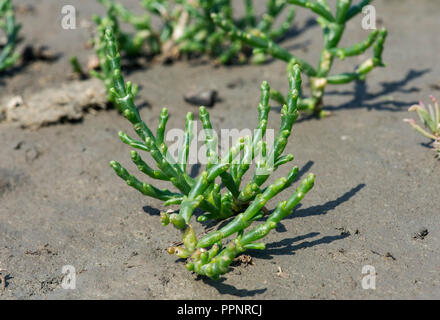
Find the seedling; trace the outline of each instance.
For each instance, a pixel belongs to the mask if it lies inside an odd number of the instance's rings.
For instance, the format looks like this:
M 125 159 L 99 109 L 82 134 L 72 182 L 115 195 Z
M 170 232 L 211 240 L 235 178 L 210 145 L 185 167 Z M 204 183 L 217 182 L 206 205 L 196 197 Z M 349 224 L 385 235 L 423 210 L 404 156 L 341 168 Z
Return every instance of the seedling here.
M 145 195 L 164 201 L 164 205 L 180 205 L 179 213 L 161 213 L 161 221 L 163 225 L 173 224 L 182 233 L 182 245 L 170 247 L 169 252 L 187 260 L 187 270 L 216 279 L 227 272 L 234 258 L 248 249 L 265 249 L 265 245 L 257 241 L 265 237 L 282 219 L 291 214 L 296 206 L 313 186 L 315 178 L 314 174 L 309 174 L 287 201 L 280 202 L 274 211 L 270 214 L 266 208 L 267 202 L 293 183 L 298 174 L 298 167 L 294 167 L 286 177 L 280 178 L 268 186 L 263 186 L 273 172 L 280 166 L 293 160 L 293 154 L 283 155 L 293 125 L 298 116 L 297 103 L 301 82 L 300 69 L 298 65 L 292 65 L 289 71 L 289 84 L 290 90 L 281 112 L 281 125 L 271 148 L 264 140 L 270 108 L 269 103 L 270 86 L 264 81 L 261 87 L 261 99 L 258 108 L 258 124 L 254 135 L 239 138 L 224 156 L 219 156 L 217 152 L 217 142 L 206 107 L 200 107 L 199 114 L 206 137 L 205 141 L 207 162 L 205 170 L 196 178 L 192 178 L 187 172 L 187 165 L 193 132 L 193 116 L 191 112 L 187 114 L 184 135 L 184 143 L 178 154 L 178 161 L 174 161 L 165 142 L 165 129 L 168 118 L 168 109 L 162 109 L 156 134 L 142 120 L 133 100 L 132 86 L 130 82 L 125 83 L 121 74 L 120 59 L 114 35 L 111 29 L 107 29 L 106 34 L 107 57 L 113 80 L 113 86 L 110 90 L 117 108 L 131 123 L 140 140 L 135 140 L 123 132 L 119 133 L 121 140 L 133 148 L 148 152 L 155 161 L 158 169 L 151 168 L 141 157 L 137 151 L 131 151 L 131 158 L 141 172 L 153 179 L 168 181 L 179 191 L 176 192 L 157 188 L 148 183 L 142 182 L 116 161 L 111 161 L 110 165 L 118 175 L 129 185 Z M 196 209 L 202 211 L 197 221 L 220 220 L 234 217 L 227 225 L 198 239 L 190 222 Z M 258 159 L 251 181 L 244 183 L 243 178 L 251 163 Z M 263 219 L 266 214 L 270 215 L 260 225 L 254 226 L 257 220 Z M 226 242 L 230 236 L 236 237 Z
M 0 29 L 5 33 L 6 43 L 2 48 L 0 45 L 0 72 L 12 66 L 16 63 L 19 58 L 19 54 L 14 51 L 18 42 L 18 35 L 21 25 L 17 24 L 15 20 L 15 17 L 11 0 L 0 0 Z
M 432 140 L 434 149 L 435 149 L 440 157 L 440 110 L 439 105 L 437 100 L 434 96 L 430 96 L 433 103 L 433 105 L 429 104 L 427 108 L 423 102 L 422 102 L 409 108 L 409 112 L 417 111 L 420 120 L 425 128 L 424 129 L 416 123 L 414 119 L 404 119 L 404 121 L 408 122 L 416 131 L 420 133 L 424 136 Z
M 363 0 L 360 4 L 352 6 L 352 0 L 337 0 L 335 16 L 333 15 L 326 0 L 311 1 L 307 0 L 287 0 L 287 3 L 307 8 L 318 15 L 317 21 L 323 30 L 324 45 L 319 63 L 316 69 L 309 63 L 286 50 L 267 37 L 256 35 L 239 28 L 223 15 L 214 13 L 211 15 L 216 24 L 227 33 L 232 40 L 240 40 L 255 48 L 287 63 L 298 63 L 303 71 L 309 78 L 311 89 L 311 97 L 307 98 L 302 97 L 298 104 L 298 109 L 320 116 L 325 116 L 323 99 L 325 90 L 328 84 L 345 84 L 357 80 L 365 80 L 367 74 L 377 67 L 384 67 L 385 65 L 382 60 L 382 54 L 387 33 L 386 29 L 372 31 L 366 40 L 347 48 L 338 47 L 348 22 L 362 11 L 362 8 L 369 4 L 372 0 Z M 330 75 L 331 68 L 335 58 L 343 59 L 361 54 L 374 45 L 373 57 L 366 60 L 352 72 Z M 287 102 L 285 96 L 279 91 L 271 90 L 271 98 L 283 105 Z
M 228 63 L 233 61 L 246 62 L 250 59 L 257 64 L 265 61 L 266 55 L 260 50 L 253 50 L 240 39 L 230 41 L 223 30 L 218 30 L 210 14 L 215 13 L 220 14 L 232 23 L 236 23 L 241 28 L 249 32 L 274 41 L 282 37 L 289 29 L 295 14 L 294 7 L 290 8 L 284 22 L 276 29 L 274 24 L 287 5 L 285 1 L 275 0 L 267 0 L 267 11 L 259 20 L 252 0 L 244 0 L 245 14 L 238 19 L 234 19 L 234 10 L 230 0 L 177 0 L 173 1 L 147 0 L 141 1 L 141 5 L 147 11 L 142 15 L 136 15 L 121 4 L 113 0 L 97 0 L 107 7 L 108 16 L 129 24 L 134 27 L 134 35 L 124 34 L 116 22 L 114 30 L 123 53 L 130 55 L 142 54 L 144 45 L 149 47 L 148 53 L 152 55 L 160 55 L 162 60 L 178 58 L 182 53 L 190 55 L 197 54 L 207 54 L 215 58 L 221 63 Z M 161 28 L 154 28 L 151 22 L 152 15 L 158 17 L 161 23 Z
M 70 58 L 70 62 L 73 69 L 73 72 L 78 75 L 80 79 L 84 79 L 88 78 L 88 76 L 86 72 L 83 69 L 76 56 L 73 56 Z

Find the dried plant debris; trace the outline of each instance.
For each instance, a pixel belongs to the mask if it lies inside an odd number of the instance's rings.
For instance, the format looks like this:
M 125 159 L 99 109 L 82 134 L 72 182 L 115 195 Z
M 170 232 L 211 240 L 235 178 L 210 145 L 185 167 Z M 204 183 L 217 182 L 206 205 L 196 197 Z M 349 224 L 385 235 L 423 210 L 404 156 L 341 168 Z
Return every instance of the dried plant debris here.
M 393 255 L 392 253 L 388 252 L 387 252 L 384 254 L 382 254 L 376 251 L 372 250 L 371 251 L 372 253 L 376 255 L 380 256 L 392 261 L 395 261 L 396 259 Z
M 85 81 L 76 81 L 65 84 L 60 88 L 50 88 L 25 98 L 18 96 L 5 99 L 0 102 L 0 121 L 16 124 L 24 128 L 38 129 L 40 127 L 65 121 L 77 121 L 82 119 L 89 109 L 107 109 L 107 96 L 106 89 L 100 81 L 95 79 Z
M 393 253 L 388 252 L 385 254 L 385 258 L 395 261 L 397 259 L 391 254 Z
M 429 233 L 428 229 L 426 228 L 421 228 L 420 230 L 413 235 L 413 239 L 417 239 L 424 240 L 425 238 Z
M 232 264 L 232 266 L 237 266 L 241 265 L 245 267 L 249 266 L 250 265 L 255 265 L 255 263 L 252 258 L 252 257 L 248 255 L 242 254 L 235 258 Z
M 25 253 L 26 255 L 39 256 L 44 255 L 53 256 L 58 255 L 57 251 L 53 249 L 48 245 L 50 244 L 45 244 L 45 245 L 38 249 L 33 251 L 31 250 L 26 250 Z
M 338 228 L 334 228 L 339 231 L 340 231 L 340 235 L 343 236 L 350 236 L 351 234 L 349 230 L 345 227 L 340 227 Z

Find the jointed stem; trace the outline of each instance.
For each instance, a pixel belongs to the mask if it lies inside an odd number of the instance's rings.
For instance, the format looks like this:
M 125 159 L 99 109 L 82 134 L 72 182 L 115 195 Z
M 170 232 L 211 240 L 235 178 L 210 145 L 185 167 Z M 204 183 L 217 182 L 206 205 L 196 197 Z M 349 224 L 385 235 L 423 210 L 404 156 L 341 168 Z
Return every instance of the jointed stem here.
M 1 48 L 0 55 L 0 72 L 12 66 L 16 63 L 19 58 L 19 54 L 14 52 L 15 49 L 18 42 L 18 34 L 22 26 L 16 23 L 15 17 L 11 0 L 0 0 L 0 29 L 3 29 L 4 33 L 6 37 L 6 45 Z
M 248 249 L 265 249 L 265 245 L 261 243 L 254 243 L 267 235 L 284 218 L 291 214 L 294 208 L 305 195 L 314 185 L 315 176 L 311 173 L 301 184 L 293 195 L 286 201 L 281 202 L 273 213 L 268 217 L 264 223 L 245 233 L 241 233 L 220 252 L 220 244 L 214 243 L 209 251 L 201 252 L 199 248 L 192 256 L 190 261 L 187 265 L 188 269 L 202 275 L 205 275 L 214 279 L 218 279 L 220 275 L 225 274 L 228 270 L 230 265 L 236 256 Z M 246 210 L 246 213 L 241 216 L 237 216 L 232 223 L 221 230 L 213 233 L 201 239 L 198 244 L 199 247 L 207 245 L 239 230 L 243 230 L 251 224 L 245 219 L 254 214 L 264 200 L 263 195 L 257 204 L 251 209 Z
M 154 179 L 170 181 L 180 192 L 158 189 L 148 183 L 143 183 L 131 174 L 115 160 L 110 163 L 115 172 L 129 185 L 145 195 L 164 201 L 164 205 L 180 205 L 179 213 L 161 213 L 161 221 L 163 225 L 171 224 L 181 232 L 183 245 L 169 248 L 169 252 L 183 258 L 189 258 L 188 269 L 215 279 L 226 272 L 230 263 L 236 255 L 248 249 L 263 249 L 264 244 L 254 242 L 268 234 L 282 218 L 292 213 L 293 209 L 309 190 L 313 187 L 314 175 L 309 175 L 293 195 L 286 201 L 280 203 L 277 208 L 264 223 L 247 232 L 244 231 L 256 221 L 263 218 L 268 212 L 265 206 L 273 198 L 292 184 L 298 173 L 298 167 L 294 167 L 287 176 L 278 179 L 266 187 L 262 187 L 272 173 L 281 165 L 293 160 L 293 154 L 283 155 L 293 124 L 298 116 L 298 98 L 301 87 L 301 77 L 300 66 L 296 64 L 289 64 L 289 93 L 281 113 L 281 125 L 272 147 L 269 151 L 264 137 L 267 130 L 270 90 L 268 83 L 264 81 L 261 87 L 261 97 L 258 109 L 258 125 L 254 135 L 239 138 L 224 156 L 220 157 L 217 153 L 217 138 L 213 131 L 208 112 L 205 107 L 200 107 L 200 117 L 206 137 L 207 162 L 206 169 L 195 179 L 188 176 L 186 172 L 190 146 L 193 134 L 193 114 L 188 112 L 186 119 L 183 144 L 178 154 L 178 163 L 175 163 L 168 153 L 168 149 L 164 140 L 168 113 L 164 108 L 160 115 L 156 136 L 142 120 L 134 103 L 131 82 L 125 84 L 120 68 L 120 58 L 112 31 L 108 29 L 105 34 L 106 39 L 107 61 L 114 85 L 110 90 L 119 111 L 132 123 L 134 130 L 141 140 L 135 140 L 124 133 L 120 133 L 121 140 L 132 147 L 149 153 L 156 162 L 157 169 L 151 168 L 136 151 L 131 151 L 131 158 L 141 172 Z M 235 216 L 227 225 L 216 231 L 211 232 L 198 241 L 190 222 L 196 208 L 204 212 L 198 220 L 215 219 L 223 219 Z M 259 156 L 256 171 L 252 179 L 241 189 L 241 182 L 250 165 Z M 221 242 L 234 234 L 238 236 L 221 251 Z M 222 195 L 220 185 L 217 180 L 221 180 L 227 190 Z

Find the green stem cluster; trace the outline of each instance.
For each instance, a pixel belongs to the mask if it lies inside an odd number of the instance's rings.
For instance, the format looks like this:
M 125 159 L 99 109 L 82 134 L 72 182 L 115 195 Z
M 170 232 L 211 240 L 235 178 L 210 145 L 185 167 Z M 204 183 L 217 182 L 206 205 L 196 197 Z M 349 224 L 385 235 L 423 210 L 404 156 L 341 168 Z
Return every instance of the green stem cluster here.
M 288 175 L 265 187 L 263 185 L 278 167 L 293 160 L 293 155 L 283 155 L 293 124 L 298 116 L 297 103 L 301 85 L 301 74 L 299 65 L 292 65 L 289 74 L 289 93 L 281 114 L 281 125 L 271 148 L 264 139 L 267 129 L 270 88 L 267 82 L 263 82 L 261 89 L 261 98 L 258 108 L 258 124 L 254 135 L 239 138 L 224 156 L 217 154 L 217 142 L 206 107 L 200 107 L 199 117 L 204 129 L 207 161 L 205 170 L 196 178 L 189 177 L 186 165 L 188 161 L 190 144 L 193 137 L 193 113 L 187 113 L 184 135 L 184 144 L 179 151 L 177 162 L 171 157 L 164 139 L 168 115 L 167 109 L 163 109 L 159 118 L 159 123 L 155 134 L 142 120 L 133 100 L 133 90 L 130 82 L 125 83 L 121 74 L 120 57 L 113 32 L 109 27 L 105 34 L 106 40 L 107 62 L 112 74 L 113 86 L 110 90 L 117 108 L 131 123 L 140 140 L 135 139 L 122 132 L 119 133 L 121 140 L 135 149 L 148 152 L 155 161 L 157 169 L 151 168 L 141 157 L 137 151 L 130 152 L 132 160 L 139 170 L 151 178 L 170 182 L 178 192 L 157 188 L 150 184 L 139 180 L 116 161 L 111 161 L 111 166 L 119 176 L 129 185 L 145 195 L 164 201 L 164 205 L 180 205 L 179 213 L 161 213 L 161 221 L 163 225 L 171 224 L 182 232 L 183 245 L 169 248 L 169 252 L 188 260 L 187 269 L 215 279 L 226 272 L 233 258 L 247 249 L 264 249 L 264 244 L 254 242 L 266 236 L 277 224 L 280 220 L 292 213 L 294 208 L 309 190 L 313 187 L 315 176 L 311 173 L 287 200 L 280 203 L 277 207 L 262 224 L 247 230 L 257 220 L 262 219 L 267 211 L 265 207 L 268 201 L 287 188 L 293 183 L 298 173 L 298 168 L 294 167 Z M 198 207 L 202 212 L 197 221 L 203 221 L 208 219 L 221 220 L 234 216 L 231 222 L 221 229 L 210 233 L 198 240 L 190 223 L 194 212 Z M 256 161 L 256 169 L 252 179 L 242 186 L 243 177 L 250 167 L 251 161 Z M 223 244 L 227 238 L 234 235 L 234 239 L 223 248 Z M 225 187 L 223 192 L 220 183 Z
M 114 36 L 117 40 L 119 44 L 124 45 L 127 51 L 132 52 L 127 47 L 133 48 L 128 35 L 123 33 L 118 26 L 118 20 L 115 12 L 116 8 L 110 7 L 106 17 L 93 16 L 93 18 L 97 26 L 96 34 L 92 42 L 96 54 L 99 60 L 100 67 L 100 71 L 92 70 L 90 71 L 90 75 L 101 80 L 109 93 L 108 98 L 109 102 L 114 102 L 112 93 L 110 95 L 110 90 L 113 86 L 113 70 L 107 57 L 107 51 L 106 30 L 109 28 L 116 30 Z M 74 57 L 70 60 L 75 71 L 81 75 L 83 73 L 76 58 Z M 136 96 L 138 88 L 135 84 L 133 87 L 133 95 Z
M 4 31 L 6 38 L 6 43 L 0 50 L 0 72 L 12 66 L 16 63 L 19 58 L 19 54 L 14 51 L 18 42 L 18 33 L 22 26 L 16 23 L 15 17 L 11 0 L 0 0 L 0 28 Z
M 417 124 L 414 119 L 404 119 L 404 121 L 408 122 L 415 130 L 424 136 L 433 141 L 433 145 L 436 150 L 440 156 L 440 109 L 439 104 L 437 100 L 434 96 L 430 96 L 433 103 L 433 105 L 430 104 L 426 107 L 424 103 L 422 102 L 409 108 L 410 112 L 416 111 L 422 124 L 424 128 Z
M 362 12 L 362 8 L 369 4 L 372 0 L 365 0 L 357 5 L 352 5 L 352 0 L 337 0 L 336 7 L 336 14 L 332 13 L 326 0 L 286 0 L 287 3 L 307 8 L 318 15 L 317 20 L 322 29 L 324 42 L 320 60 L 316 68 L 304 60 L 292 54 L 267 37 L 256 35 L 241 29 L 232 23 L 228 18 L 218 14 L 212 14 L 212 18 L 221 29 L 228 33 L 229 37 L 234 40 L 240 40 L 257 49 L 289 64 L 296 63 L 300 65 L 303 72 L 308 76 L 311 86 L 311 97 L 307 98 L 301 97 L 297 108 L 301 110 L 321 116 L 325 114 L 323 110 L 323 97 L 327 84 L 345 84 L 357 80 L 365 80 L 367 74 L 377 67 L 383 67 L 382 55 L 387 34 L 387 29 L 373 30 L 365 41 L 346 48 L 338 47 L 347 23 L 355 16 Z M 335 58 L 343 60 L 348 57 L 352 57 L 362 54 L 373 46 L 373 58 L 368 59 L 357 67 L 355 71 L 332 75 L 330 73 Z M 286 104 L 286 97 L 278 91 L 272 89 L 271 94 L 272 99 L 282 104 Z
M 180 6 L 172 8 L 170 1 L 162 0 L 144 0 L 140 1 L 141 6 L 147 11 L 141 15 L 136 15 L 122 4 L 112 0 L 98 0 L 101 4 L 105 6 L 107 10 L 107 18 L 111 19 L 113 23 L 113 29 L 119 45 L 122 51 L 129 56 L 139 55 L 144 47 L 144 44 L 148 44 L 149 51 L 148 54 L 155 55 L 161 52 L 162 43 L 170 38 L 182 12 Z M 119 26 L 119 21 L 129 24 L 134 28 L 134 34 L 127 33 L 123 32 Z M 163 25 L 159 28 L 155 28 L 151 21 L 153 16 L 159 17 Z
M 280 38 L 288 31 L 295 16 L 295 11 L 293 7 L 289 9 L 285 19 L 278 28 L 273 25 L 287 6 L 284 0 L 266 0 L 266 11 L 260 19 L 256 13 L 253 0 L 244 0 L 245 12 L 243 16 L 239 18 L 234 17 L 234 7 L 231 0 L 176 0 L 172 1 L 158 0 L 144 0 L 140 2 L 146 12 L 140 16 L 135 14 L 114 0 L 97 0 L 107 8 L 109 16 L 115 17 L 133 26 L 135 31 L 133 36 L 123 33 L 115 23 L 115 33 L 120 35 L 118 41 L 122 52 L 128 55 L 142 54 L 144 45 L 148 46 L 150 55 L 163 55 L 174 58 L 182 54 L 208 54 L 224 64 L 232 62 L 246 62 L 250 59 L 255 63 L 260 63 L 266 61 L 266 54 L 260 50 L 253 50 L 244 42 L 239 39 L 230 41 L 223 30 L 218 30 L 211 16 L 212 13 L 220 14 L 232 23 L 236 23 L 239 27 L 251 33 L 274 41 Z M 153 26 L 151 22 L 152 15 L 158 17 L 161 23 L 160 29 Z

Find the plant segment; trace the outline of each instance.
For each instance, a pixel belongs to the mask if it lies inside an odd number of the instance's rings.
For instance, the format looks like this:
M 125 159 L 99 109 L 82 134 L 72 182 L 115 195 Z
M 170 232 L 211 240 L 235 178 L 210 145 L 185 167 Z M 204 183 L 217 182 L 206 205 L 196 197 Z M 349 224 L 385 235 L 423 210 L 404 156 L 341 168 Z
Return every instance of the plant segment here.
M 5 35 L 6 39 L 6 44 L 2 47 L 0 47 L 0 72 L 10 67 L 16 63 L 19 57 L 19 54 L 14 52 L 15 49 L 18 42 L 18 34 L 21 27 L 20 25 L 16 23 L 12 4 L 11 0 L 0 0 L 0 29 L 2 29 Z
M 323 99 L 325 89 L 328 84 L 345 84 L 357 80 L 364 80 L 367 74 L 377 67 L 383 67 L 382 54 L 387 34 L 387 29 L 373 30 L 366 40 L 347 48 L 340 48 L 339 44 L 348 22 L 362 11 L 365 6 L 369 4 L 372 0 L 363 0 L 359 5 L 352 5 L 352 0 L 337 0 L 335 14 L 332 13 L 326 0 L 311 1 L 307 0 L 286 0 L 287 3 L 307 8 L 318 15 L 317 21 L 321 27 L 323 32 L 324 47 L 322 51 L 320 60 L 316 68 L 301 58 L 297 57 L 268 38 L 247 32 L 232 24 L 230 20 L 219 14 L 212 14 L 213 21 L 234 40 L 240 40 L 255 48 L 287 63 L 296 63 L 300 65 L 303 72 L 308 76 L 311 86 L 311 97 L 306 98 L 302 97 L 298 104 L 298 109 L 321 116 L 326 114 L 322 111 L 324 106 Z M 333 63 L 336 58 L 341 60 L 362 54 L 373 46 L 373 58 L 368 59 L 355 69 L 355 71 L 332 75 L 330 73 Z M 282 104 L 286 104 L 286 97 L 278 91 L 272 89 L 271 98 Z
M 96 17 L 95 22 L 99 25 L 102 20 L 110 20 L 121 51 L 129 56 L 133 56 L 141 54 L 144 46 L 147 42 L 149 50 L 148 53 L 153 55 L 160 53 L 163 42 L 171 38 L 182 11 L 179 6 L 171 9 L 170 1 L 162 0 L 144 0 L 140 1 L 141 6 L 147 11 L 141 15 L 136 15 L 119 2 L 112 0 L 97 0 L 107 8 L 107 16 L 103 18 Z M 120 22 L 128 23 L 134 28 L 134 34 L 123 32 L 119 26 Z M 151 20 L 153 16 L 157 16 L 163 24 L 159 29 L 154 27 Z
M 416 123 L 414 119 L 404 119 L 404 121 L 408 122 L 415 130 L 433 141 L 433 145 L 440 156 L 440 111 L 439 104 L 437 100 L 434 96 L 429 97 L 431 98 L 433 105 L 429 104 L 427 108 L 423 102 L 422 102 L 409 108 L 410 113 L 411 112 L 416 110 L 420 120 L 425 128 L 424 129 Z
M 95 15 L 93 18 L 97 26 L 95 37 L 92 40 L 92 44 L 99 61 L 100 71 L 92 70 L 90 71 L 90 75 L 101 80 L 108 92 L 108 100 L 114 103 L 113 96 L 110 92 L 110 90 L 113 86 L 113 71 L 107 56 L 107 51 L 106 30 L 109 28 L 116 31 L 114 34 L 115 39 L 117 39 L 118 44 L 124 46 L 126 51 L 131 52 L 140 46 L 141 41 L 131 40 L 129 36 L 121 31 L 118 26 L 118 22 L 115 11 L 115 8 L 111 7 L 107 12 L 107 16 L 103 18 Z M 75 56 L 71 61 L 73 67 L 79 75 L 83 73 Z M 134 84 L 132 88 L 133 94 L 135 97 L 139 88 Z
M 233 7 L 230 0 L 178 0 L 171 1 L 159 0 L 144 0 L 140 2 L 146 12 L 142 15 L 136 15 L 121 4 L 113 0 L 97 0 L 107 7 L 109 17 L 116 22 L 120 20 L 134 27 L 134 36 L 122 32 L 116 23 L 114 28 L 122 52 L 129 55 L 143 54 L 144 45 L 147 45 L 149 55 L 161 55 L 163 59 L 176 58 L 183 54 L 207 54 L 217 59 L 221 63 L 227 63 L 235 61 L 242 62 L 247 62 L 249 58 L 256 63 L 264 62 L 267 56 L 259 49 L 253 51 L 244 41 L 237 39 L 230 41 L 223 30 L 218 30 L 211 17 L 212 13 L 220 14 L 231 23 L 235 23 L 242 29 L 252 34 L 275 41 L 285 35 L 289 29 L 295 14 L 294 8 L 290 8 L 285 19 L 279 27 L 274 27 L 276 20 L 287 6 L 284 0 L 267 0 L 266 11 L 260 20 L 256 13 L 253 0 L 244 0 L 245 12 L 242 17 L 235 19 Z M 151 21 L 152 16 L 159 17 L 161 28 L 155 28 Z
M 281 125 L 271 148 L 264 140 L 270 108 L 269 103 L 269 85 L 264 81 L 261 87 L 261 99 L 258 108 L 258 125 L 253 135 L 239 138 L 224 156 L 217 154 L 217 140 L 206 108 L 200 107 L 199 115 L 204 130 L 207 162 L 205 170 L 196 178 L 189 177 L 186 166 L 193 133 L 193 113 L 187 113 L 184 135 L 184 143 L 179 152 L 177 162 L 171 157 L 164 139 L 168 113 L 167 109 L 163 109 L 159 118 L 159 123 L 155 134 L 142 120 L 134 103 L 131 82 L 125 83 L 120 71 L 120 58 L 114 36 L 110 28 L 106 30 L 107 56 L 113 79 L 113 86 L 110 90 L 117 108 L 131 123 L 140 140 L 136 140 L 123 132 L 119 133 L 121 140 L 135 149 L 148 152 L 155 161 L 157 169 L 151 168 L 141 157 L 137 151 L 131 151 L 131 158 L 140 171 L 152 179 L 168 181 L 179 191 L 155 188 L 152 184 L 140 181 L 116 161 L 111 161 L 111 166 L 119 176 L 129 185 L 145 195 L 164 201 L 164 205 L 180 205 L 179 213 L 161 213 L 161 220 L 163 225 L 171 224 L 182 232 L 182 245 L 169 248 L 169 252 L 187 260 L 187 268 L 201 275 L 216 279 L 227 271 L 230 264 L 236 256 L 248 249 L 264 249 L 265 245 L 257 241 L 263 238 L 276 226 L 278 222 L 293 212 L 294 208 L 313 186 L 315 175 L 309 174 L 296 190 L 286 201 L 282 201 L 263 223 L 253 227 L 255 221 L 263 218 L 268 211 L 265 207 L 268 201 L 287 188 L 293 183 L 298 173 L 298 167 L 294 167 L 287 176 L 279 179 L 267 186 L 263 186 L 272 173 L 280 166 L 293 160 L 293 154 L 283 155 L 293 124 L 298 117 L 297 102 L 301 84 L 300 69 L 298 65 L 292 65 L 289 74 L 290 91 L 281 113 Z M 203 212 L 198 218 L 198 222 L 209 219 L 220 220 L 235 216 L 227 225 L 198 239 L 191 225 L 192 216 L 197 208 Z M 249 182 L 243 184 L 243 177 L 254 160 L 256 169 Z M 235 236 L 230 242 L 226 243 L 229 236 Z

